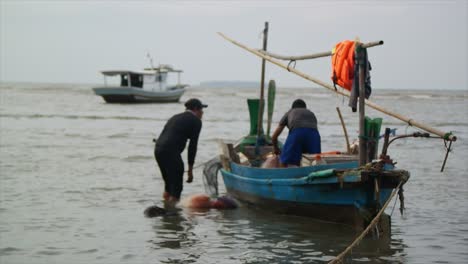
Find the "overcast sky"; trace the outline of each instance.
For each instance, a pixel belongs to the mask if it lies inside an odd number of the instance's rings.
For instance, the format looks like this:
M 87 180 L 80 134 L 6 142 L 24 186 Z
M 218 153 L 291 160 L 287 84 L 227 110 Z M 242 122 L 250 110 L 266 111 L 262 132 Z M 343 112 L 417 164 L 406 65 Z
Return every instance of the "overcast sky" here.
M 109 69 L 141 69 L 150 65 L 146 56 L 148 50 L 156 63 L 169 64 L 184 70 L 183 82 L 195 85 L 203 81 L 216 80 L 260 81 L 261 60 L 222 39 L 215 32 L 221 32 L 251 47 L 260 48 L 262 44 L 261 33 L 265 20 L 270 23 L 268 49 L 272 52 L 287 55 L 299 55 L 328 51 L 339 41 L 359 37 L 362 42 L 385 40 L 385 45 L 369 49 L 369 55 L 373 68 L 371 75 L 374 88 L 420 89 L 468 89 L 467 20 L 468 0 L 428 1 L 225 1 L 14 1 L 0 0 L 0 81 L 7 82 L 102 83 L 102 78 L 98 71 Z M 330 58 L 322 58 L 311 61 L 298 63 L 296 68 L 322 80 L 330 81 Z M 267 79 L 274 78 L 280 86 L 316 86 L 271 64 L 267 68 Z

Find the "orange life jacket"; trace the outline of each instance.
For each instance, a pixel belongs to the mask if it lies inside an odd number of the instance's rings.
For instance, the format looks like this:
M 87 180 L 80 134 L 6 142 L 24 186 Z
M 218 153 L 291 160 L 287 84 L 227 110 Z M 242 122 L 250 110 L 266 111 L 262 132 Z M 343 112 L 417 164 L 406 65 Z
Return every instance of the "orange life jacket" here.
M 351 91 L 354 75 L 354 61 L 355 41 L 346 40 L 336 44 L 332 51 L 332 79 L 335 85 L 337 84 L 347 90 Z

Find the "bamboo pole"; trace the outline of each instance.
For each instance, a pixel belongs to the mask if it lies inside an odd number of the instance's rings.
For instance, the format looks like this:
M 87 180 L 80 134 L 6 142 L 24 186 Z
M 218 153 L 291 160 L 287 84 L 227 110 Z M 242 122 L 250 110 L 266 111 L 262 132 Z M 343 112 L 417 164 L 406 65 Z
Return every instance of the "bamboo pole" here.
M 265 55 L 254 49 L 252 49 L 234 40 L 219 32 L 218 33 L 221 37 L 237 46 L 242 48 L 266 60 L 303 78 L 310 81 L 315 83 L 338 94 L 349 97 L 350 96 L 348 91 L 335 90 L 335 88 L 331 85 L 313 77 L 301 72 L 294 68 L 288 68 L 287 66 L 280 62 L 267 55 Z M 444 132 L 399 114 L 388 110 L 366 99 L 365 102 L 366 105 L 376 110 L 400 120 L 406 123 L 411 126 L 414 126 L 423 130 L 430 133 L 440 136 L 440 137 L 450 141 L 456 141 L 456 136 L 449 133 Z
M 385 130 L 384 137 L 384 144 L 382 148 L 382 155 L 381 153 L 382 158 L 386 158 L 385 157 L 387 154 L 387 149 L 388 149 L 390 133 L 391 129 L 387 127 Z
M 329 51 L 312 54 L 308 55 L 296 56 L 287 56 L 276 54 L 262 50 L 258 50 L 258 52 L 276 59 L 293 61 L 302 60 L 312 59 L 331 56 L 333 55 L 332 51 Z M 380 41 L 376 41 L 367 43 L 361 45 L 361 47 L 366 48 L 372 47 L 380 45 L 383 45 L 384 43 L 381 39 Z
M 332 52 L 330 51 L 319 53 L 307 55 L 297 56 L 286 56 L 273 53 L 261 50 L 258 50 L 258 52 L 271 57 L 274 58 L 282 60 L 288 60 L 292 61 L 301 60 L 313 59 L 318 58 L 331 56 L 332 54 Z
M 351 152 L 349 140 L 347 131 L 342 115 L 340 110 L 339 107 L 336 107 L 336 109 L 338 113 L 339 118 L 343 129 L 346 142 L 347 152 L 349 154 L 351 154 Z
M 276 85 L 274 80 L 270 80 L 268 86 L 268 91 L 267 114 L 267 131 L 266 136 L 271 139 L 270 136 L 271 125 L 272 121 L 272 117 L 274 109 L 274 105 L 276 90 Z

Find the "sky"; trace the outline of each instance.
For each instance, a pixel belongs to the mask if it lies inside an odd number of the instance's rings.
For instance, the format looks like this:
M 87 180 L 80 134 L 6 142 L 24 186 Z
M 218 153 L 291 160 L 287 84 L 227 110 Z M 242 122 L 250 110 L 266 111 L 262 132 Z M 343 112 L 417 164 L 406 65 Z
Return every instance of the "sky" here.
M 184 71 L 182 82 L 197 86 L 200 82 L 216 80 L 260 81 L 261 60 L 221 38 L 215 33 L 220 32 L 252 48 L 261 48 L 264 23 L 269 21 L 268 50 L 274 53 L 285 55 L 300 55 L 330 51 L 337 42 L 358 37 L 363 42 L 383 40 L 386 44 L 368 49 L 369 59 L 373 67 L 371 74 L 373 87 L 391 89 L 425 89 L 468 90 L 467 74 L 468 70 L 467 26 L 468 0 L 361 1 L 323 1 L 278 0 L 264 1 L 257 0 L 233 1 L 46 1 L 0 0 L 0 82 L 80 83 L 91 84 L 101 84 L 103 79 L 99 71 L 117 69 L 139 70 L 149 66 L 148 51 L 153 58 L 154 64 L 169 64 Z M 331 72 L 331 58 L 326 58 L 297 62 L 296 69 L 329 83 Z M 306 87 L 316 85 L 271 64 L 267 65 L 266 79 L 275 79 L 279 86 Z

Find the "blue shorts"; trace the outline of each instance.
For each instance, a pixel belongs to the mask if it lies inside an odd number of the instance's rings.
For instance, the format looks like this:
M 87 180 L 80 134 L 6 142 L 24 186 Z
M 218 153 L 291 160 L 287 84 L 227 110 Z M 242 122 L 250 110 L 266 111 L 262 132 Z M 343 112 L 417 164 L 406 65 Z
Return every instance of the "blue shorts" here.
M 321 153 L 321 140 L 320 135 L 317 129 L 311 128 L 296 128 L 289 132 L 289 133 L 281 153 L 280 158 L 281 163 L 286 164 L 290 164 L 299 165 L 302 157 L 302 153 L 308 153 L 310 154 Z

